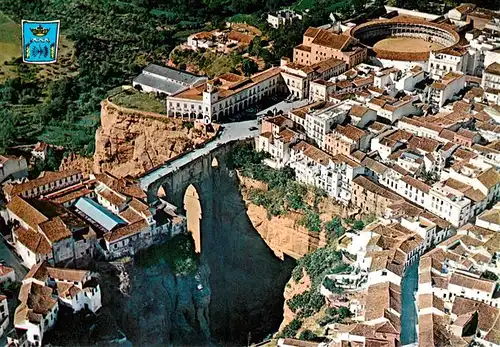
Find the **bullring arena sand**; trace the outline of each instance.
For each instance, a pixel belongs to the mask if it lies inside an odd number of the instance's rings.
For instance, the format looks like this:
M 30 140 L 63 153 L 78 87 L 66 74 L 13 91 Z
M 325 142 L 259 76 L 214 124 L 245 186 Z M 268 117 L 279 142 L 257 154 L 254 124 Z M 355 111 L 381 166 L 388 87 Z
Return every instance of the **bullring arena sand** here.
M 432 42 L 428 42 L 424 40 L 419 38 L 403 37 L 391 37 L 379 41 L 372 47 L 375 49 L 388 50 L 392 51 L 401 52 L 425 52 L 442 49 L 444 46 L 438 43 Z

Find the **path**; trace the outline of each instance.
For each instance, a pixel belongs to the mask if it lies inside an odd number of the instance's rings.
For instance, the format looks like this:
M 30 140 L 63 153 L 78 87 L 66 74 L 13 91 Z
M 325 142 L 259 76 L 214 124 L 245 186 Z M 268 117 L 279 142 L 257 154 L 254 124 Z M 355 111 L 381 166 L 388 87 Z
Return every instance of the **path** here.
M 20 281 L 23 279 L 27 272 L 26 268 L 22 265 L 20 260 L 6 244 L 2 237 L 0 240 L 0 260 L 5 261 L 5 265 L 14 268 L 16 275 L 16 279 Z
M 417 341 L 418 337 L 417 334 L 417 324 L 418 324 L 415 293 L 418 287 L 418 259 L 407 269 L 403 277 L 401 289 L 402 310 L 401 311 L 401 342 L 402 346 L 411 344 Z

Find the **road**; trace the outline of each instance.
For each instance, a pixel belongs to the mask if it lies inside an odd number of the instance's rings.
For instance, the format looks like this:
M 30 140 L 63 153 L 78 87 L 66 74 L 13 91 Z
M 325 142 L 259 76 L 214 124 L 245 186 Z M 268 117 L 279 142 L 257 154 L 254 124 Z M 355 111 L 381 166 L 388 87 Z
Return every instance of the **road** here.
M 302 99 L 304 100 L 300 100 L 291 102 L 282 101 L 263 110 L 257 113 L 258 116 L 266 115 L 268 111 L 270 111 L 274 113 L 274 109 L 277 112 L 281 111 L 285 114 L 289 111 L 296 108 L 302 107 L 308 104 L 310 100 L 306 99 Z
M 247 121 L 230 123 L 223 124 L 224 128 L 219 137 L 208 143 L 202 148 L 197 149 L 175 160 L 166 163 L 155 170 L 148 173 L 139 179 L 142 190 L 147 190 L 150 184 L 189 163 L 209 153 L 218 147 L 218 145 L 227 143 L 236 140 L 241 140 L 254 137 L 258 134 L 258 125 L 257 120 L 251 120 Z M 253 126 L 257 130 L 250 130 Z
M 406 271 L 403 277 L 401 288 L 402 309 L 401 310 L 401 344 L 404 346 L 417 342 L 417 326 L 418 322 L 415 293 L 418 287 L 418 266 L 419 262 L 415 261 Z
M 2 237 L 0 240 L 0 259 L 5 261 L 5 265 L 14 268 L 16 275 L 16 279 L 20 281 L 23 279 L 27 272 L 26 268 L 23 267 L 20 260 L 6 244 Z

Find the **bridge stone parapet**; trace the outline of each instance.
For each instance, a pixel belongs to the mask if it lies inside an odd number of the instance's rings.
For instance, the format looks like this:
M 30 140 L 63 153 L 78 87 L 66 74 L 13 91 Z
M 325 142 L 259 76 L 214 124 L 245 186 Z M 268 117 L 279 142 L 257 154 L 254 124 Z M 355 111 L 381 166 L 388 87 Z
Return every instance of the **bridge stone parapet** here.
M 194 186 L 200 195 L 204 193 L 210 193 L 211 187 L 207 187 L 204 183 L 207 179 L 211 177 L 219 170 L 227 170 L 225 158 L 238 141 L 232 141 L 221 145 L 202 155 L 183 162 L 175 160 L 165 165 L 170 167 L 163 175 L 158 174 L 157 179 L 148 182 L 143 188 L 146 192 L 148 197 L 148 203 L 152 204 L 159 199 L 159 192 L 164 194 L 163 199 L 178 208 L 182 208 L 184 201 L 184 195 L 187 189 L 190 185 Z

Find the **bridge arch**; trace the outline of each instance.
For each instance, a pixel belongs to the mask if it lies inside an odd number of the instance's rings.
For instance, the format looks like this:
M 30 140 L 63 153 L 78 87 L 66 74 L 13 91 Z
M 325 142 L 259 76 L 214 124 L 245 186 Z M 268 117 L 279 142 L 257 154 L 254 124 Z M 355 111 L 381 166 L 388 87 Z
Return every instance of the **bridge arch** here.
M 212 159 L 211 165 L 214 169 L 215 168 L 219 167 L 219 163 L 217 157 L 214 156 Z
M 190 184 L 187 188 L 184 194 L 184 210 L 186 211 L 187 229 L 191 233 L 194 240 L 195 246 L 195 250 L 197 253 L 201 253 L 201 224 L 202 214 L 201 205 L 198 192 L 194 185 Z

